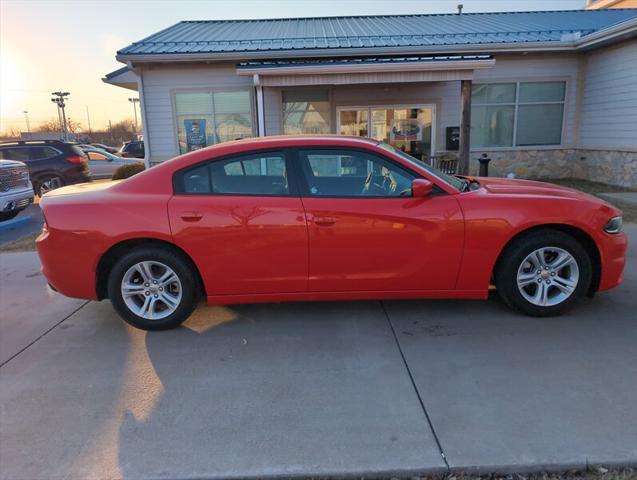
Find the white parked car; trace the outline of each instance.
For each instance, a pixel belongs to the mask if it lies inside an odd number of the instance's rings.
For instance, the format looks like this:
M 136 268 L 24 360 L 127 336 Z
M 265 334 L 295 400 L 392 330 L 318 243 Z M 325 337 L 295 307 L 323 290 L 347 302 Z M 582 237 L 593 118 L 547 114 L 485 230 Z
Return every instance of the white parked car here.
M 92 179 L 110 179 L 118 168 L 123 165 L 132 164 L 143 164 L 143 160 L 135 158 L 123 158 L 93 146 L 89 145 L 81 145 L 80 147 L 87 156 Z
M 19 212 L 27 207 L 33 202 L 34 192 L 33 187 L 30 180 L 28 167 L 25 163 L 17 161 L 0 159 L 0 221 L 5 221 L 14 218 Z

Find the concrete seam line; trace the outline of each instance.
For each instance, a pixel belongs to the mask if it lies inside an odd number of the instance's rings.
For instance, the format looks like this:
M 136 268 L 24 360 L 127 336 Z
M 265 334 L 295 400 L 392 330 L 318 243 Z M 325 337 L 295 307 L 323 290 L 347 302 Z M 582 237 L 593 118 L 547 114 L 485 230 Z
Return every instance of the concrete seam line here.
M 86 301 L 83 303 L 69 314 L 61 320 L 48 329 L 34 340 L 24 347 L 1 364 L 0 365 L 0 369 L 23 352 L 29 348 L 62 323 L 72 316 L 90 302 Z
M 387 320 L 394 338 L 399 352 L 411 383 L 427 421 L 439 451 L 448 471 L 450 471 L 450 467 L 440 441 L 419 391 L 414 379 L 410 368 L 408 364 L 395 330 L 383 300 L 379 302 Z

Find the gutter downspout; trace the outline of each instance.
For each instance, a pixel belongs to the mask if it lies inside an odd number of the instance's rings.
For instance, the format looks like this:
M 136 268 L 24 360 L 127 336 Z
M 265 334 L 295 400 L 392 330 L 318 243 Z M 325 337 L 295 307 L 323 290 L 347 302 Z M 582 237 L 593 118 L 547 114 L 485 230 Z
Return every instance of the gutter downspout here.
M 147 122 L 147 118 L 143 82 L 143 68 L 139 67 L 134 67 L 131 61 L 127 61 L 126 63 L 129 69 L 135 73 L 137 78 L 138 95 L 140 100 L 140 111 L 142 123 L 142 130 L 144 146 L 144 164 L 146 169 L 150 168 L 150 149 Z

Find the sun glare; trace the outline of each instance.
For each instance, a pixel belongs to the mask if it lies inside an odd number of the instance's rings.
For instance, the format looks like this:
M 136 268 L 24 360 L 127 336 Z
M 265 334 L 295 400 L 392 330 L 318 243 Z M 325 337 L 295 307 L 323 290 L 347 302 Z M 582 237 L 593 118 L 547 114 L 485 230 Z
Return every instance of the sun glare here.
M 3 116 L 9 116 L 16 115 L 17 111 L 21 108 L 22 95 L 20 90 L 24 88 L 24 78 L 18 64 L 15 60 L 11 53 L 4 50 L 0 53 L 0 110 Z

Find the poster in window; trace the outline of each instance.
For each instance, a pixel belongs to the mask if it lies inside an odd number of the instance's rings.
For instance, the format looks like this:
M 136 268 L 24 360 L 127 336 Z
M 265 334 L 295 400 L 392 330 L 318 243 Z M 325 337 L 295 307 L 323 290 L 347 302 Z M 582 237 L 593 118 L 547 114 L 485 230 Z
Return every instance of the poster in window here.
M 207 146 L 206 135 L 206 119 L 185 119 L 184 124 L 186 135 L 187 150 L 188 152 L 201 149 Z
M 390 139 L 391 142 L 400 141 L 422 141 L 423 133 L 423 124 L 417 119 L 394 119 L 391 124 Z

